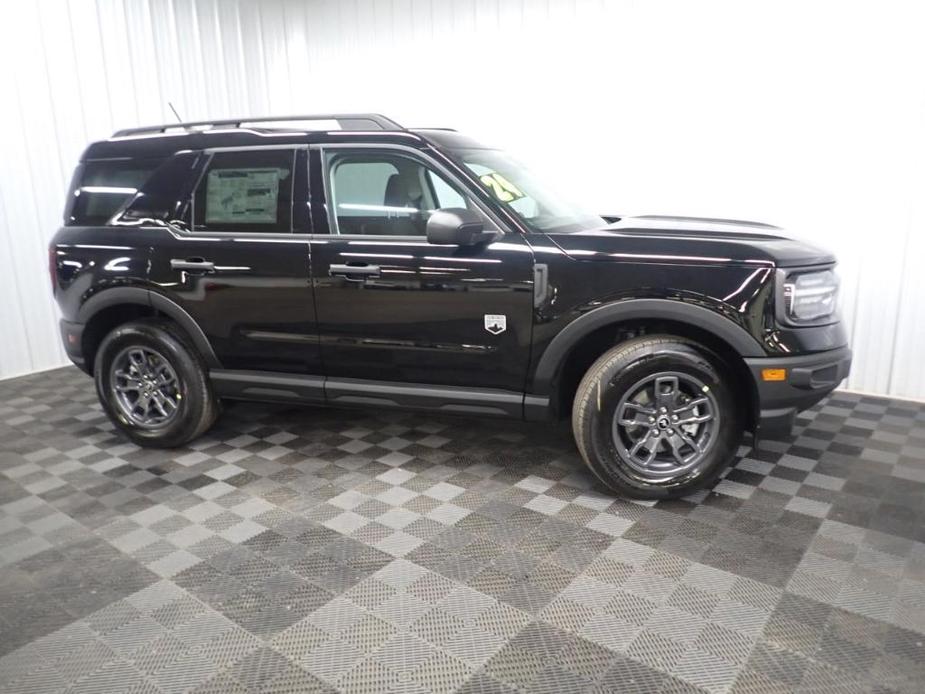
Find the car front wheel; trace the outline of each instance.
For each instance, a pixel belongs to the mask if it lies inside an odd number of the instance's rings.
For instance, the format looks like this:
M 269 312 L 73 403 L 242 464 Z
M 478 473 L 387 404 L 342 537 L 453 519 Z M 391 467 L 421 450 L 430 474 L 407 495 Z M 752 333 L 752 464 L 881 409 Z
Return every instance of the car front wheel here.
M 619 345 L 602 355 L 587 372 L 576 393 L 572 418 L 574 436 L 582 457 L 597 477 L 613 490 L 633 498 L 654 499 L 679 497 L 714 482 L 733 459 L 743 432 L 742 405 L 735 402 L 734 391 L 715 355 L 693 342 L 670 336 L 654 336 L 633 339 Z

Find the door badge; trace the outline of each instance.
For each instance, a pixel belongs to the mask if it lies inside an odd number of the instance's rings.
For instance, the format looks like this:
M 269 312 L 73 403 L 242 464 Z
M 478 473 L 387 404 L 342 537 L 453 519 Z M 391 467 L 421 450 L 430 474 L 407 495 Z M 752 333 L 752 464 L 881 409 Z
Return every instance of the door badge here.
M 485 330 L 494 335 L 502 334 L 506 329 L 506 315 L 490 314 L 484 314 L 484 326 Z

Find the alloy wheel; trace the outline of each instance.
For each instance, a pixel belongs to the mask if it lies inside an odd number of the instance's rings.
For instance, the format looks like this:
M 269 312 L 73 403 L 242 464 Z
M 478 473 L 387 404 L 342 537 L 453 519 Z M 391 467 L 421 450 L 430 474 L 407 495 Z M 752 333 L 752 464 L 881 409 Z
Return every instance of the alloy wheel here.
M 110 382 L 114 400 L 122 414 L 131 424 L 144 428 L 162 427 L 172 421 L 177 415 L 182 398 L 180 383 L 172 366 L 162 354 L 148 347 L 133 346 L 124 349 L 113 359 L 110 371 Z
M 619 402 L 614 413 L 612 428 L 613 441 L 622 457 L 634 474 L 647 481 L 662 482 L 682 475 L 695 468 L 707 455 L 715 442 L 719 424 L 719 408 L 716 398 L 709 387 L 699 379 L 689 374 L 678 372 L 660 372 L 646 377 L 628 389 Z

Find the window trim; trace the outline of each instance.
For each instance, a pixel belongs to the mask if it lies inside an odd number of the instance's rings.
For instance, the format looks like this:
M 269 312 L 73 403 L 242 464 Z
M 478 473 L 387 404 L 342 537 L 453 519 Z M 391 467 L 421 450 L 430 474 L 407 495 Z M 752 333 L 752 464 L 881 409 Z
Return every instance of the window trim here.
M 393 143 L 354 143 L 315 144 L 309 145 L 309 149 L 319 151 L 320 157 L 322 188 L 328 228 L 327 233 L 319 233 L 314 228 L 311 236 L 317 238 L 341 238 L 350 240 L 415 241 L 426 241 L 426 235 L 345 234 L 340 234 L 336 221 L 336 212 L 331 204 L 333 200 L 330 189 L 330 176 L 327 153 L 331 151 L 366 149 L 376 151 L 395 151 L 421 163 L 427 168 L 434 170 L 463 192 L 470 201 L 505 235 L 516 233 L 496 213 L 473 193 L 467 181 L 423 150 L 405 145 Z

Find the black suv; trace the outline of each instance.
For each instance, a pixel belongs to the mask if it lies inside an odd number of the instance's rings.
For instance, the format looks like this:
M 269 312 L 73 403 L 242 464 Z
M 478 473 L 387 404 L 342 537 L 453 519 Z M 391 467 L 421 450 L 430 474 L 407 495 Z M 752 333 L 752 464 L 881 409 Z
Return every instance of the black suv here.
M 746 428 L 761 436 L 789 431 L 796 412 L 817 402 L 846 376 L 851 361 L 845 332 L 837 317 L 834 256 L 762 224 L 715 219 L 597 216 L 558 196 L 508 155 L 447 129 L 405 129 L 376 113 L 179 123 L 124 131 L 87 147 L 74 175 L 62 226 L 50 246 L 50 266 L 67 354 L 94 379 L 104 410 L 130 439 L 143 446 L 175 447 L 196 438 L 214 423 L 223 398 L 401 408 L 542 420 L 569 417 L 583 459 L 603 482 L 620 493 L 649 499 L 677 496 L 714 481 L 734 456 Z

